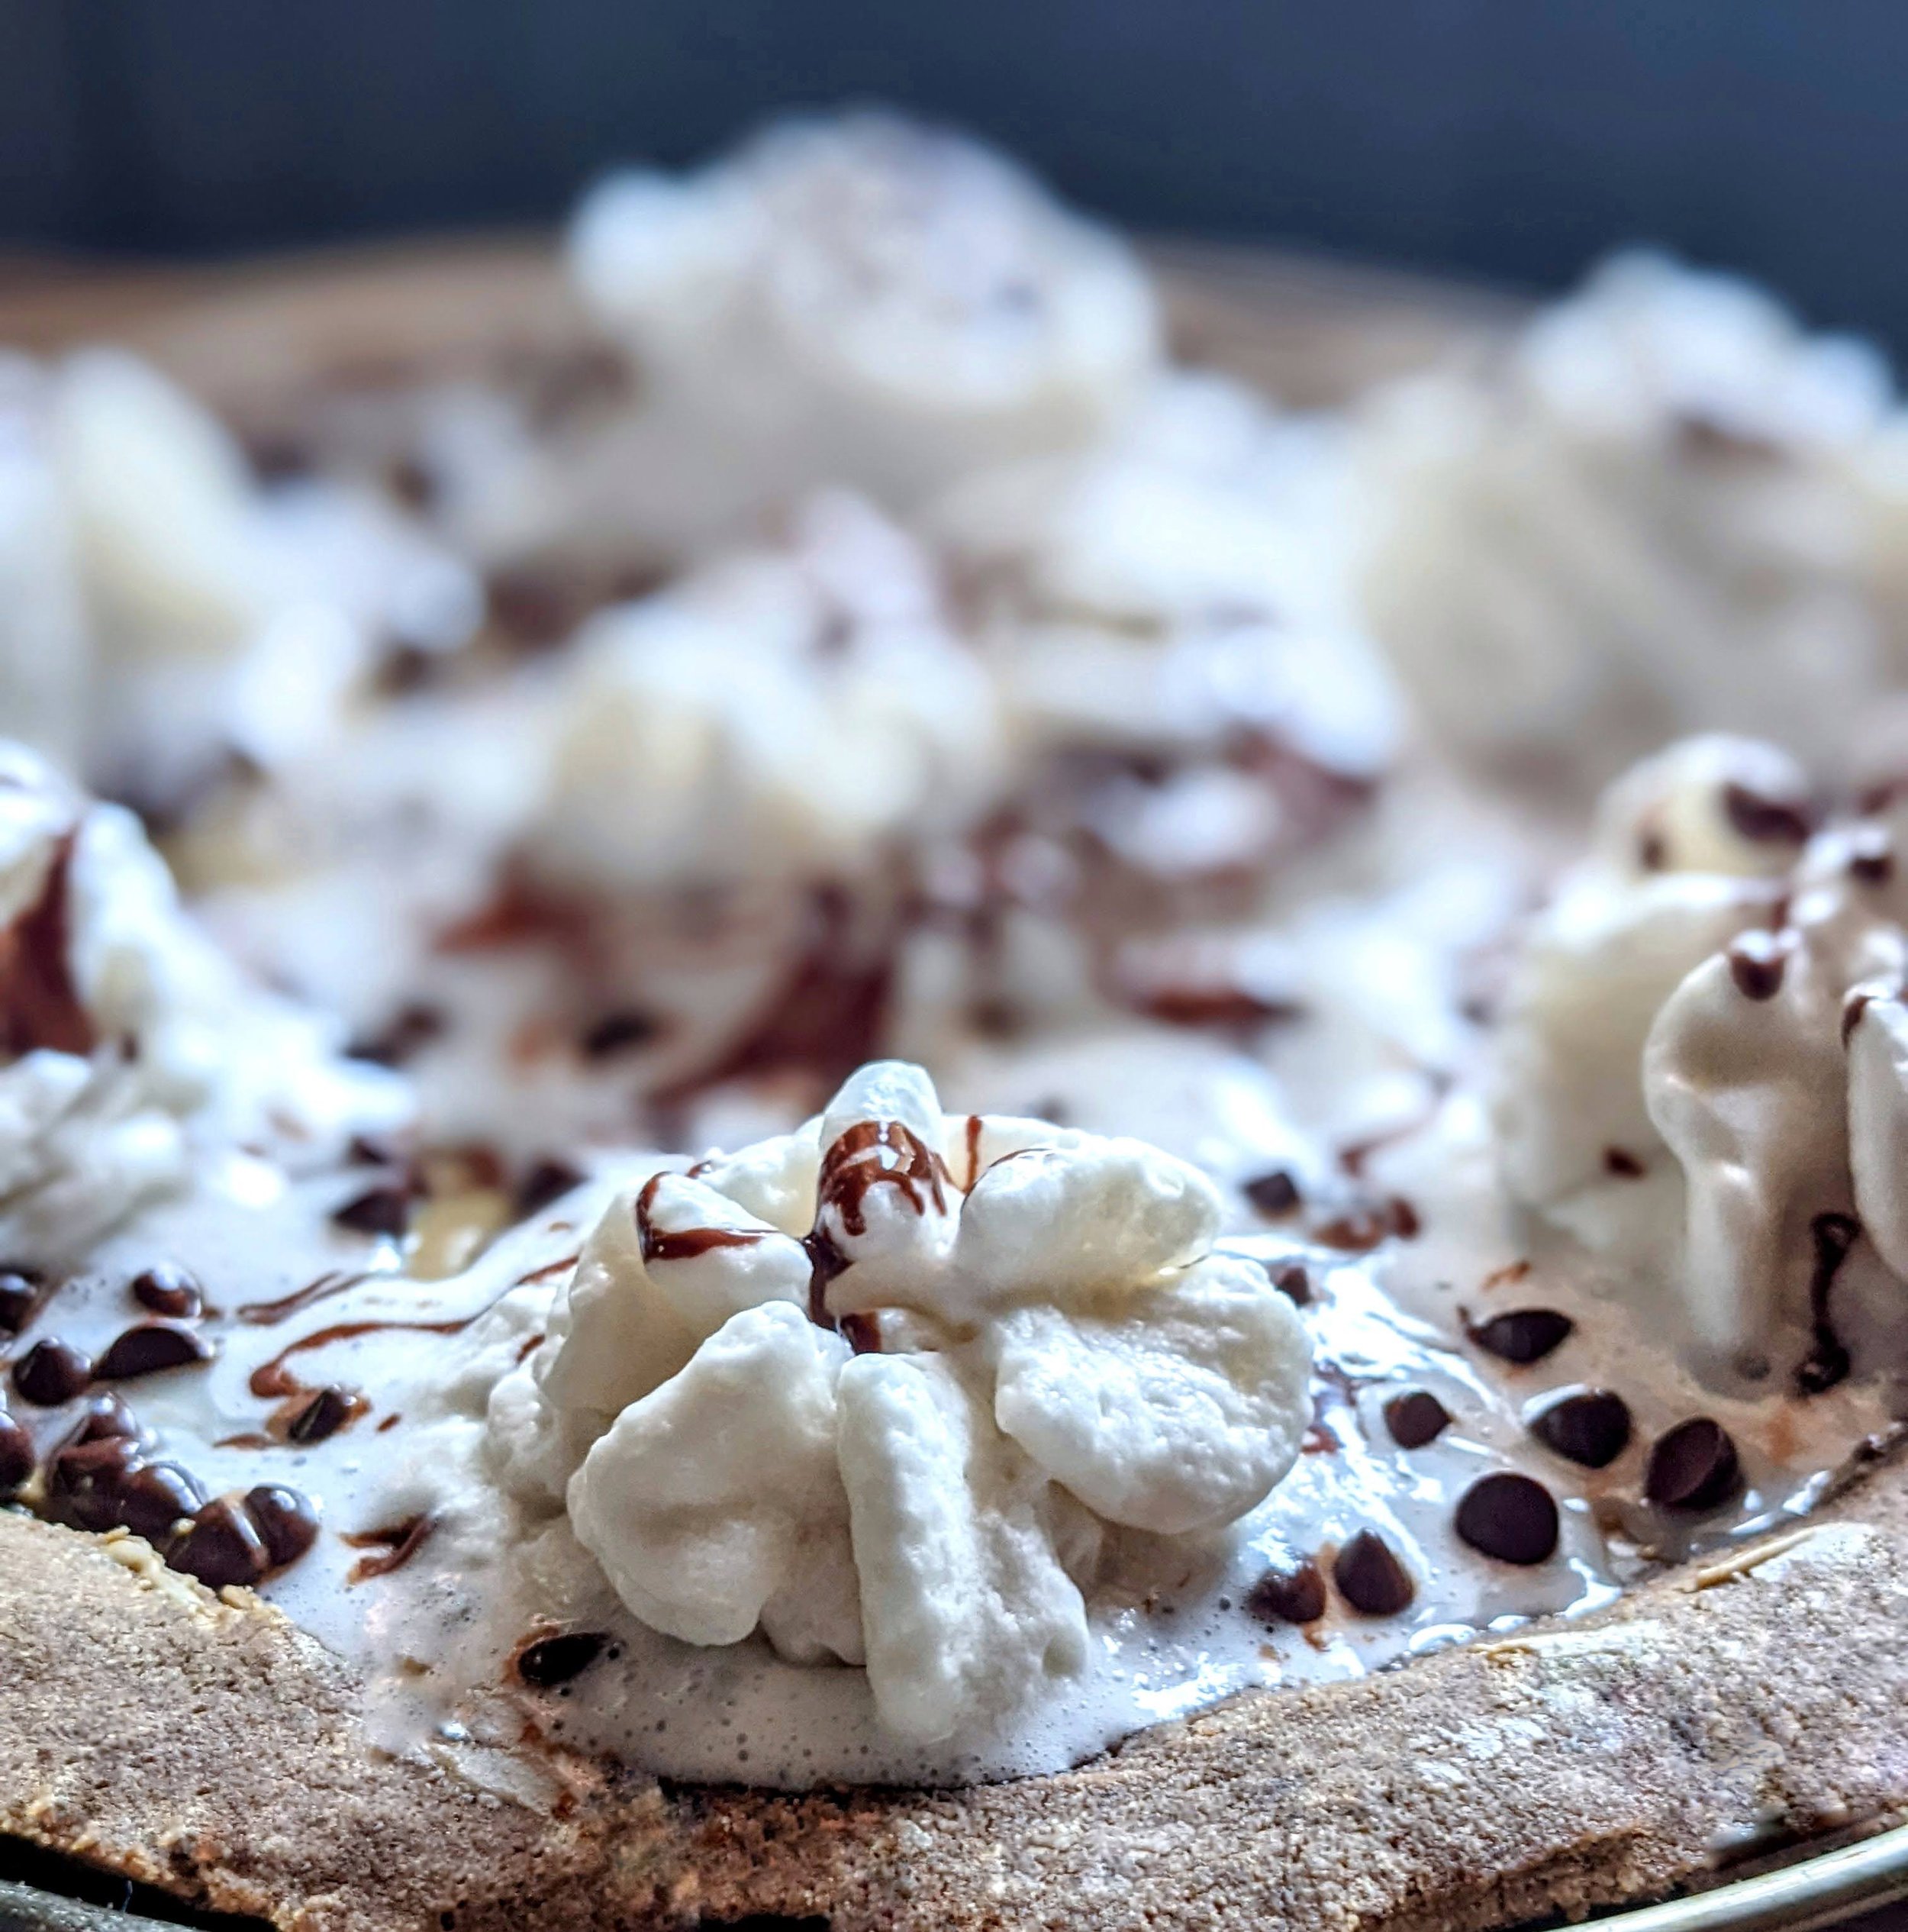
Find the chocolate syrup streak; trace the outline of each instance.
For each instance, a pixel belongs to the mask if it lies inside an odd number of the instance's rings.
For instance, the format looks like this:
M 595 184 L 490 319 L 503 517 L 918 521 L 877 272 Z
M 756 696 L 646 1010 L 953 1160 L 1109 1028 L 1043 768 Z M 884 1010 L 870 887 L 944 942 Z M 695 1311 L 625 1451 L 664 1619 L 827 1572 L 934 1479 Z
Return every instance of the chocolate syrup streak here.
M 662 1181 L 672 1177 L 666 1171 L 653 1176 L 640 1191 L 633 1213 L 643 1262 L 695 1260 L 715 1250 L 753 1246 L 762 1239 L 762 1231 L 702 1227 L 672 1231 L 656 1230 L 651 1218 L 655 1197 Z
M 73 982 L 69 955 L 70 873 L 77 832 L 67 832 L 57 843 L 39 898 L 0 935 L 0 1053 L 10 1060 L 42 1048 L 85 1056 L 97 1043 L 94 1027 Z
M 292 1294 L 276 1300 L 240 1305 L 235 1311 L 238 1319 L 251 1325 L 273 1325 L 314 1304 L 356 1287 L 382 1271 L 367 1270 L 357 1272 L 334 1271 L 321 1276 Z
M 378 1553 L 359 1558 L 346 1576 L 347 1585 L 355 1585 L 391 1573 L 409 1561 L 433 1533 L 437 1524 L 429 1514 L 419 1514 L 389 1525 L 366 1531 L 343 1534 L 341 1539 L 350 1547 L 372 1550 Z
M 289 1356 L 367 1334 L 391 1331 L 403 1331 L 444 1334 L 456 1334 L 469 1327 L 495 1304 L 495 1301 L 464 1317 L 435 1321 L 368 1319 L 337 1324 L 295 1340 L 253 1371 L 247 1383 L 252 1394 L 263 1399 L 279 1400 L 289 1396 L 316 1393 L 315 1387 L 302 1382 L 285 1366 Z

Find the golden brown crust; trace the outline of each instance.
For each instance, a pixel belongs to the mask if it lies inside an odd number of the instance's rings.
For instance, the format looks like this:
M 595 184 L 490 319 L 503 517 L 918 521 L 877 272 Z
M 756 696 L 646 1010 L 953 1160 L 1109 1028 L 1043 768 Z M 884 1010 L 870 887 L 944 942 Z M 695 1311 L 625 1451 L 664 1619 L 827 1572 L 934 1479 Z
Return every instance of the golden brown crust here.
M 1810 1526 L 1774 1560 L 1696 1572 L 1641 1592 L 1605 1616 L 1456 1650 L 1360 1683 L 1246 1696 L 1067 1774 L 952 1794 L 810 1795 L 666 1789 L 558 1757 L 501 1796 L 498 1764 L 427 1769 L 375 1756 L 366 1745 L 350 1672 L 274 1613 L 238 1595 L 224 1602 L 130 1571 L 89 1537 L 0 1516 L 0 1634 L 11 1722 L 0 1730 L 0 1827 L 202 1900 L 314 1932 L 494 1926 L 519 1932 L 727 1918 L 753 1911 L 826 1915 L 836 1928 L 912 1927 L 1482 1927 L 1706 1882 L 1732 1848 L 1882 1821 L 1908 1805 L 1908 1484 L 1893 1469 L 1860 1493 L 1864 1524 Z

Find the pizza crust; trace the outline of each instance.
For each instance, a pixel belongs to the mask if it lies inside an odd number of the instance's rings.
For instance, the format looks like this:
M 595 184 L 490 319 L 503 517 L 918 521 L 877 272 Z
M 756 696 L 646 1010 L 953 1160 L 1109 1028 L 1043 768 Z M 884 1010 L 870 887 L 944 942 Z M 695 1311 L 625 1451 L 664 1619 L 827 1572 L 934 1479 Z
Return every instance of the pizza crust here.
M 126 1567 L 95 1537 L 0 1514 L 0 1630 L 11 1721 L 0 1734 L 0 1829 L 226 1911 L 254 1913 L 294 1932 L 660 1927 L 765 1913 L 827 1918 L 836 1932 L 957 1927 L 1179 1928 L 1481 1928 L 1716 1882 L 1729 1860 L 1779 1842 L 1890 1822 L 1908 1798 L 1908 1469 L 1891 1466 L 1818 1523 L 1639 1591 L 1603 1615 L 1472 1644 L 1357 1683 L 1247 1694 L 1188 1721 L 1155 1729 L 1075 1772 L 956 1792 L 810 1794 L 669 1788 L 543 1746 L 425 1767 L 371 1751 L 352 1671 L 248 1592 L 180 1589 Z

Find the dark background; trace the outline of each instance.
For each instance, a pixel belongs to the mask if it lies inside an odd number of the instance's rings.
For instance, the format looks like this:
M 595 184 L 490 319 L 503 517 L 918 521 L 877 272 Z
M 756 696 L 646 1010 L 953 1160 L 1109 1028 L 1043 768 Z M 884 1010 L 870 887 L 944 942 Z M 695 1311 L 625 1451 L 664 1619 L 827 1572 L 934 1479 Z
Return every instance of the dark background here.
M 1180 231 L 1260 237 L 1539 285 L 1561 285 L 1610 244 L 1642 237 L 1758 273 L 1790 294 L 1815 321 L 1864 328 L 1908 351 L 1908 0 L 0 0 L 0 245 L 199 254 L 367 235 L 555 218 L 590 175 L 619 158 L 693 159 L 774 108 L 881 98 L 971 124 L 1031 160 L 1069 195 L 1128 222 Z

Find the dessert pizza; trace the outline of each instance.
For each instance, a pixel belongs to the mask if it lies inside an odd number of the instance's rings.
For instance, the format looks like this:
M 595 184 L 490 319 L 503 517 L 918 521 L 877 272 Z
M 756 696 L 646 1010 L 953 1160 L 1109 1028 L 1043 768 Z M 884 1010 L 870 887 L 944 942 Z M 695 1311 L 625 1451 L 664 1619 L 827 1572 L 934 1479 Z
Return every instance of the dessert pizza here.
M 208 409 L 122 350 L 12 363 L 0 396 L 0 1829 L 211 1906 L 305 1931 L 724 1923 L 759 1914 L 856 1927 L 1494 1926 L 1699 1885 L 1797 1841 L 1876 1827 L 1908 1805 L 1908 1507 L 1897 1464 L 1908 1342 L 1908 924 L 1894 402 L 1864 350 L 1806 337 L 1759 295 L 1654 261 L 1620 263 L 1530 328 L 1320 416 L 1175 362 L 1136 256 L 969 143 L 869 116 L 779 129 L 692 176 L 624 176 L 587 198 L 569 235 L 563 330 L 468 352 L 331 359 Z

